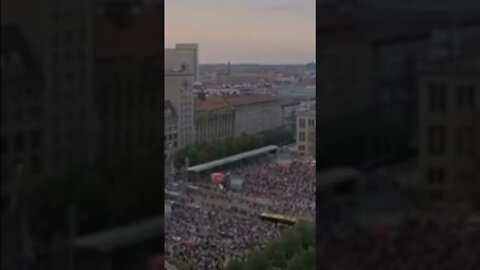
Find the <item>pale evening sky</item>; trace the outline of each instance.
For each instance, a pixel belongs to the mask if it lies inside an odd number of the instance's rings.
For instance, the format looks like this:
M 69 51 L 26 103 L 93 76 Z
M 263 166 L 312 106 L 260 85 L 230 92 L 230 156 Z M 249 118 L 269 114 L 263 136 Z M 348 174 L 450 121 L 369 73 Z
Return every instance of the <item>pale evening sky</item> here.
M 174 47 L 176 43 L 199 43 L 199 60 L 200 64 L 217 63 L 225 63 L 229 60 L 232 64 L 239 63 L 284 64 L 303 64 L 315 60 L 315 0 L 165 0 L 165 47 Z

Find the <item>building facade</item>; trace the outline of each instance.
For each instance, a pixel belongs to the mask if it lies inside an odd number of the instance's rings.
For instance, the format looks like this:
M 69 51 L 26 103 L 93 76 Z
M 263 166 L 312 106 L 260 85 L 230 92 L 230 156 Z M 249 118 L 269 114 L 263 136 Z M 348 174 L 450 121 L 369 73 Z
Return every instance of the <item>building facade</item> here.
M 226 96 L 225 99 L 235 110 L 235 127 L 234 136 L 237 137 L 243 134 L 248 135 L 253 135 L 276 129 L 283 126 L 283 112 L 281 104 L 277 99 L 266 95 L 240 95 L 236 96 Z
M 169 100 L 177 111 L 178 117 L 178 130 L 179 138 L 178 143 L 180 148 L 193 144 L 195 140 L 194 113 L 194 96 L 192 90 L 193 83 L 197 80 L 198 72 L 198 44 L 177 44 L 175 48 L 165 48 L 164 70 L 165 80 L 165 99 Z
M 165 100 L 164 103 L 164 148 L 169 154 L 173 154 L 173 153 L 178 147 L 178 115 L 175 109 L 172 104 L 169 100 Z
M 1 181 L 2 203 L 2 216 L 9 207 L 14 190 L 14 181 L 21 180 L 18 178 L 28 179 L 30 183 L 35 183 L 45 173 L 44 161 L 49 157 L 45 155 L 45 148 L 46 132 L 45 128 L 46 104 L 45 89 L 43 83 L 43 77 L 38 65 L 29 49 L 29 45 L 19 27 L 15 25 L 2 25 L 1 30 L 2 39 L 1 50 Z
M 210 96 L 208 97 L 195 99 L 195 121 L 196 143 L 199 144 L 214 140 L 222 140 L 234 137 L 235 123 L 235 113 L 234 109 L 223 96 Z
M 419 167 L 420 183 L 425 198 L 428 202 L 438 206 L 454 203 L 461 203 L 467 199 L 470 191 L 477 191 L 480 184 L 479 166 L 480 162 L 480 113 L 480 58 L 476 57 L 467 61 L 447 62 L 434 68 L 425 69 L 420 79 L 420 97 L 419 101 L 420 123 Z
M 95 100 L 98 123 L 97 133 L 99 141 L 97 149 L 97 156 L 100 161 L 113 162 L 123 157 L 133 157 L 139 155 L 149 155 L 161 149 L 163 144 L 162 137 L 162 109 L 164 102 L 162 96 L 162 90 L 163 86 L 158 74 L 162 74 L 163 64 L 161 55 L 163 49 L 158 30 L 163 22 L 154 14 L 138 14 L 133 17 L 131 25 L 124 27 L 118 27 L 104 17 L 98 16 L 96 20 L 95 81 L 96 94 Z
M 296 138 L 297 152 L 300 158 L 309 158 L 316 159 L 316 114 L 314 110 L 309 112 L 304 112 L 297 115 L 296 122 Z
M 55 174 L 64 172 L 67 168 L 94 162 L 95 136 L 94 132 L 95 124 L 92 80 L 93 50 L 93 5 L 92 1 L 73 0 L 69 1 L 49 1 L 45 0 L 32 2 L 5 0 L 2 4 L 2 24 L 12 24 L 18 26 L 27 41 L 43 75 L 44 94 L 46 105 L 44 113 L 45 121 L 45 146 L 43 151 L 47 154 L 42 161 L 43 172 Z

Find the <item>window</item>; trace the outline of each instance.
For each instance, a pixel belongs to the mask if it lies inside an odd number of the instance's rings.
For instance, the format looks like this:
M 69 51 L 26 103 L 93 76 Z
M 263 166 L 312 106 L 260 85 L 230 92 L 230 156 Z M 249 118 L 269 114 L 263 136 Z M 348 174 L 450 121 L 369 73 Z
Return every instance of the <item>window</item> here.
M 444 198 L 444 194 L 442 190 L 435 189 L 437 190 L 432 190 L 430 193 L 430 199 L 433 201 L 439 202 L 443 200 Z
M 467 149 L 466 154 L 470 156 L 474 156 L 476 154 L 477 142 L 476 130 L 474 126 L 469 126 L 467 127 L 466 128 L 466 135 Z
M 474 126 L 459 126 L 461 127 L 457 127 L 456 141 L 457 149 L 457 154 L 460 156 L 474 156 L 476 153 L 476 147 L 477 149 L 476 140 L 476 130 Z
M 34 122 L 40 121 L 42 118 L 42 108 L 38 106 L 36 106 L 28 109 L 28 115 L 29 121 Z
M 59 43 L 59 39 L 57 34 L 55 33 L 51 35 L 51 41 L 52 45 L 57 46 Z
M 300 128 L 305 128 L 305 119 L 301 119 L 300 118 L 299 123 Z
M 300 132 L 299 135 L 299 140 L 300 142 L 304 142 L 305 140 L 305 132 Z
M 32 149 L 38 149 L 41 147 L 42 143 L 42 134 L 41 130 L 36 129 L 38 130 L 32 130 L 31 133 L 31 145 Z
M 65 61 L 67 64 L 71 64 L 73 61 L 73 53 L 70 51 L 66 51 L 65 54 Z
M 55 53 L 52 53 L 51 61 L 52 63 L 52 67 L 58 67 L 60 63 L 60 59 L 58 53 L 54 52 Z
M 68 44 L 72 44 L 74 39 L 74 34 L 73 32 L 69 30 L 69 32 L 68 30 L 65 34 L 65 43 Z
M 1 137 L 1 150 L 0 150 L 2 155 L 8 154 L 9 151 L 8 146 L 9 146 L 8 143 L 8 139 L 4 137 Z
M 309 119 L 308 122 L 308 126 L 310 127 L 314 127 L 315 125 L 315 120 L 313 119 Z
M 37 155 L 32 155 L 30 159 L 30 163 L 31 169 L 32 174 L 36 175 L 40 173 L 41 173 L 42 169 L 42 165 L 41 158 Z
M 75 81 L 74 80 L 74 73 L 72 71 L 68 71 L 66 72 L 65 73 L 65 77 L 66 81 L 71 82 Z
M 299 145 L 299 147 L 298 147 L 300 151 L 304 151 L 305 150 L 305 146 L 303 145 Z
M 429 84 L 428 87 L 428 107 L 430 112 L 446 112 L 447 106 L 447 92 L 446 85 L 444 84 Z
M 19 109 L 16 111 L 15 118 L 17 124 L 22 124 L 24 121 L 24 113 L 22 109 Z
M 52 140 L 54 145 L 59 145 L 61 143 L 61 139 L 58 133 L 55 133 Z
M 445 182 L 446 176 L 445 172 L 445 168 L 429 168 L 427 171 L 427 180 L 429 184 L 442 184 Z
M 15 152 L 23 152 L 25 149 L 25 139 L 23 134 L 18 133 L 18 134 L 15 135 L 14 142 L 15 148 Z
M 474 85 L 470 85 L 467 89 L 467 103 L 469 108 L 473 109 L 477 107 L 476 100 L 477 102 L 476 91 L 477 91 Z
M 446 130 L 444 126 L 430 126 L 428 130 L 428 153 L 431 155 L 444 155 L 446 152 Z

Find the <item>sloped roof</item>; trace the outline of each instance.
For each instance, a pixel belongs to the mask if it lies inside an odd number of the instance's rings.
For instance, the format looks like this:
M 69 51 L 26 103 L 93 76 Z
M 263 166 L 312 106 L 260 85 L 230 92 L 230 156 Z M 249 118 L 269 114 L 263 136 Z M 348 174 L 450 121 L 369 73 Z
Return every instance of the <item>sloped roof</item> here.
M 233 96 L 226 96 L 225 98 L 230 105 L 235 106 L 243 106 L 262 103 L 277 102 L 278 102 L 278 99 L 274 97 L 267 95 L 237 95 Z
M 199 111 L 204 112 L 219 110 L 223 109 L 230 108 L 230 105 L 225 98 L 226 97 L 220 96 L 210 96 L 203 99 L 199 98 L 195 98 L 194 103 L 194 105 L 195 111 Z

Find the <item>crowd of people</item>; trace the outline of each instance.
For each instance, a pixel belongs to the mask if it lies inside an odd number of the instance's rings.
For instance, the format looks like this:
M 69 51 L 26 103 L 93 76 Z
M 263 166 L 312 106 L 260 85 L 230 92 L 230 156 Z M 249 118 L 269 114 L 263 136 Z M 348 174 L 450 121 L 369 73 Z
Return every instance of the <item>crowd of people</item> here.
M 233 207 L 220 206 L 213 203 L 203 203 L 193 200 L 189 201 L 183 200 L 180 202 L 172 204 L 172 213 L 167 219 L 165 230 L 166 236 L 165 249 L 167 256 L 172 257 L 191 267 L 191 269 L 223 269 L 230 259 L 243 259 L 253 250 L 262 248 L 266 243 L 279 236 L 286 226 L 262 221 L 256 214 Z
M 337 224 L 329 228 L 323 228 L 317 225 L 317 268 L 326 270 L 361 269 L 422 270 L 426 269 L 445 270 L 453 270 L 460 269 L 467 270 L 480 269 L 480 261 L 478 255 L 480 251 L 480 230 L 469 230 L 465 223 L 456 222 L 408 220 L 392 228 L 368 229 L 351 224 Z
M 267 158 L 255 163 L 251 163 L 245 166 L 234 169 L 234 173 L 238 175 L 242 175 L 244 179 L 244 186 L 241 192 L 246 197 L 255 199 L 259 199 L 270 204 L 278 212 L 288 215 L 294 214 L 302 216 L 315 217 L 316 184 L 315 179 L 315 165 L 311 163 L 294 161 L 287 165 L 281 165 L 274 159 Z
M 222 189 L 215 186 L 204 188 L 204 184 L 208 183 L 207 178 L 203 183 L 167 183 L 168 188 L 178 193 L 172 200 L 170 214 L 166 216 L 165 233 L 165 249 L 167 258 L 172 258 L 194 269 L 223 269 L 228 261 L 238 259 L 242 260 L 253 251 L 262 248 L 269 242 L 278 237 L 286 229 L 287 225 L 265 221 L 260 218 L 259 214 L 263 212 L 288 215 L 295 217 L 299 215 L 313 217 L 315 213 L 315 167 L 308 163 L 293 162 L 287 166 L 278 165 L 273 158 L 268 158 L 236 168 L 224 174 L 232 173 L 243 176 L 244 181 L 242 190 Z

